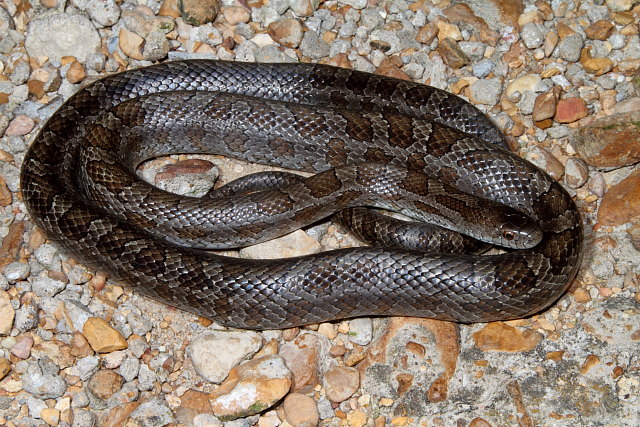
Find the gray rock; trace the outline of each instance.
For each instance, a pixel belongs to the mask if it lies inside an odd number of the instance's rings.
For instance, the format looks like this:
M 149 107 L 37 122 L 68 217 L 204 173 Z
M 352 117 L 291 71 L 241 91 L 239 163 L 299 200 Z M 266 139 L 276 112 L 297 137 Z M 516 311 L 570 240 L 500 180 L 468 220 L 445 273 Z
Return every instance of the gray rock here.
M 262 342 L 262 337 L 257 333 L 249 331 L 238 332 L 232 331 L 217 331 L 199 335 L 190 345 L 188 350 L 191 359 L 197 372 L 206 379 L 215 383 L 220 383 L 226 378 L 230 370 L 243 360 L 247 359 L 257 352 L 261 348 Z
M 296 15 L 301 16 L 309 16 L 309 9 L 311 9 L 311 12 L 315 11 L 319 5 L 319 0 L 289 0 L 289 5 L 291 9 Z
M 82 358 L 77 361 L 76 365 L 78 372 L 78 376 L 84 381 L 88 380 L 98 369 L 100 361 L 100 358 L 97 356 L 88 356 Z
M 472 65 L 472 71 L 474 76 L 480 79 L 482 79 L 492 72 L 494 67 L 494 63 L 489 59 L 484 59 Z
M 80 408 L 88 406 L 90 402 L 89 403 L 89 398 L 87 394 L 83 391 L 79 391 L 81 392 L 74 393 L 72 396 L 71 406 L 74 408 Z
M 373 324 L 371 318 L 357 318 L 349 321 L 349 340 L 354 343 L 360 345 L 366 345 L 370 343 L 372 339 L 373 335 Z
M 139 367 L 138 376 L 138 389 L 141 391 L 147 391 L 153 389 L 153 383 L 158 379 L 156 373 L 151 370 L 145 363 L 141 363 Z
M 51 59 L 58 61 L 64 56 L 74 56 L 81 62 L 85 61 L 88 56 L 98 51 L 101 45 L 100 37 L 96 29 L 87 18 L 81 15 L 61 13 L 47 16 L 43 18 L 34 20 L 29 23 L 25 44 L 26 48 L 30 56 L 47 56 Z
M 67 387 L 65 381 L 58 375 L 59 369 L 54 363 L 46 359 L 42 359 L 30 363 L 25 374 L 22 375 L 22 385 L 24 390 L 37 397 L 44 399 L 53 399 L 63 395 Z
M 320 419 L 323 420 L 332 418 L 335 414 L 331 402 L 323 395 L 318 401 L 317 406 L 319 414 Z
M 328 56 L 330 52 L 330 45 L 319 37 L 315 32 L 311 31 L 306 31 L 300 45 L 300 51 L 304 56 L 308 56 L 314 58 L 320 58 Z
M 142 427 L 161 427 L 171 423 L 175 423 L 175 420 L 170 409 L 158 400 L 153 400 L 143 403 L 139 406 L 130 414 L 130 418 L 133 422 Z
M 364 9 L 367 5 L 367 0 L 341 0 L 341 3 L 343 3 L 351 6 L 356 9 Z
M 4 274 L 9 283 L 15 283 L 19 281 L 24 280 L 29 276 L 30 272 L 30 268 L 29 264 L 17 262 L 12 262 L 6 266 L 4 270 Z
M 369 9 L 366 9 L 361 12 L 360 23 L 363 26 L 370 32 L 379 27 L 384 21 L 381 15 L 380 10 L 373 8 Z
M 522 114 L 528 115 L 533 113 L 534 105 L 537 94 L 534 92 L 528 90 L 523 93 L 521 98 L 519 102 L 518 101 L 518 106 Z
M 21 332 L 29 331 L 34 329 L 38 326 L 39 320 L 39 316 L 38 312 L 39 308 L 34 294 L 31 293 L 27 298 L 23 293 L 23 301 L 21 307 L 15 312 L 14 327 Z
M 533 22 L 531 22 L 524 25 L 520 33 L 524 43 L 527 48 L 532 49 L 542 46 L 544 42 L 545 38 L 538 24 Z
M 486 45 L 481 42 L 476 42 L 462 41 L 458 43 L 458 44 L 463 52 L 474 62 L 479 61 L 484 57 L 484 53 L 486 49 Z
M 27 82 L 31 70 L 28 62 L 24 61 L 19 61 L 15 66 L 12 73 L 11 72 L 10 78 L 11 82 L 17 85 L 21 85 Z
M 119 5 L 113 0 L 88 0 L 86 7 L 86 11 L 94 22 L 98 24 L 101 27 L 106 27 L 114 25 L 119 19 L 121 10 Z
M 66 288 L 66 283 L 51 278 L 46 276 L 41 276 L 34 280 L 32 284 L 32 289 L 35 294 L 40 297 L 51 297 L 57 294 Z
M 565 167 L 565 177 L 564 175 L 565 184 L 571 188 L 576 189 L 582 187 L 587 181 L 589 174 L 589 170 L 588 166 L 584 160 L 580 158 L 571 158 L 567 160 Z
M 38 399 L 30 395 L 27 399 L 27 405 L 29 409 L 29 413 L 32 417 L 36 418 L 40 418 L 40 414 L 43 408 L 44 409 L 48 407 L 45 401 L 41 399 Z
M 74 411 L 74 417 L 72 427 L 94 427 L 97 423 L 97 416 L 95 413 L 85 410 L 79 409 Z
M 470 96 L 473 100 L 475 102 L 488 105 L 494 105 L 498 103 L 502 89 L 502 84 L 499 78 L 494 78 L 490 79 L 486 79 L 478 80 L 472 84 L 471 89 L 470 87 L 471 92 Z
M 140 362 L 138 358 L 132 357 L 128 357 L 122 364 L 118 369 L 118 372 L 124 379 L 127 382 L 131 381 L 137 377 L 140 367 Z
M 58 252 L 54 246 L 50 244 L 43 244 L 37 248 L 34 254 L 36 259 L 42 264 L 50 268 L 53 267 L 54 260 Z
M 338 35 L 341 37 L 350 37 L 354 35 L 355 35 L 357 28 L 357 24 L 353 22 L 345 22 L 340 28 Z
M 567 36 L 559 42 L 557 48 L 559 56 L 569 62 L 574 62 L 579 59 L 581 50 L 583 46 L 584 42 L 581 35 L 577 33 L 575 33 Z

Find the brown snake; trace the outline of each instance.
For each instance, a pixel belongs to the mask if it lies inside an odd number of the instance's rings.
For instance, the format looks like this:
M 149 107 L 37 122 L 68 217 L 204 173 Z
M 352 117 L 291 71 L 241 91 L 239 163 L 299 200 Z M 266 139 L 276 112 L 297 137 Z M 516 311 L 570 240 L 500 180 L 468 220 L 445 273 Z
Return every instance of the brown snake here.
M 461 322 L 481 322 L 522 317 L 540 311 L 560 297 L 574 276 L 580 263 L 583 237 L 580 216 L 568 193 L 545 173 L 501 147 L 504 138 L 480 111 L 456 96 L 428 86 L 350 70 L 311 64 L 256 64 L 196 60 L 167 63 L 111 75 L 78 91 L 48 120 L 26 154 L 21 174 L 22 194 L 30 215 L 49 238 L 72 256 L 151 297 L 230 326 L 257 329 L 282 328 L 357 316 L 380 315 L 421 316 Z M 200 249 L 229 246 L 224 240 L 232 236 L 237 246 L 266 240 L 317 221 L 340 209 L 362 205 L 391 209 L 453 228 L 486 241 L 528 248 L 490 256 L 420 252 L 410 249 L 374 247 L 343 249 L 290 259 L 251 260 L 222 257 Z M 318 174 L 263 190 L 197 199 L 163 192 L 135 178 L 135 168 L 144 160 L 166 154 L 209 152 Z

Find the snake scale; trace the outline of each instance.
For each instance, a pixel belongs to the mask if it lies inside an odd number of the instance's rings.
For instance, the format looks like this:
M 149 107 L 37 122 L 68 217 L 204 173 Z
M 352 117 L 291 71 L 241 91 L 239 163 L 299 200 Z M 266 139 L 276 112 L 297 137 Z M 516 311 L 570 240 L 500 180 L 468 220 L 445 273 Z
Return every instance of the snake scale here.
M 580 216 L 569 194 L 544 172 L 505 149 L 500 131 L 479 110 L 452 94 L 421 84 L 325 65 L 303 64 L 256 64 L 203 60 L 169 62 L 112 75 L 87 85 L 64 103 L 44 125 L 25 156 L 21 173 L 22 196 L 30 215 L 47 237 L 75 258 L 146 295 L 229 326 L 253 329 L 283 328 L 358 316 L 383 315 L 420 316 L 460 322 L 482 322 L 518 318 L 541 311 L 560 297 L 576 273 L 581 257 L 583 236 Z M 506 223 L 513 231 L 497 233 L 507 247 L 516 233 L 532 239 L 496 255 L 425 253 L 411 249 L 372 247 L 342 249 L 288 259 L 252 260 L 224 257 L 202 249 L 227 246 L 222 240 L 232 235 L 238 245 L 266 240 L 319 220 L 341 209 L 364 205 L 385 208 L 436 221 L 482 239 L 486 229 Z M 137 179 L 134 170 L 144 160 L 166 154 L 208 152 L 317 174 L 277 188 L 199 199 L 164 192 Z M 433 207 L 446 211 L 450 220 L 442 220 Z

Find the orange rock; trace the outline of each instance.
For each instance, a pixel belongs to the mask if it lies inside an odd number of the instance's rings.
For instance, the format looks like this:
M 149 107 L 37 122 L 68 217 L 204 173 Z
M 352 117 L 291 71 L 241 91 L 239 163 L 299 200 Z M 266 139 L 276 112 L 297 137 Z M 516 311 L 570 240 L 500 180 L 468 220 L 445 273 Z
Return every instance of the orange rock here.
M 636 170 L 622 181 L 609 189 L 603 197 L 598 213 L 598 221 L 600 225 L 613 226 L 622 225 L 640 218 L 640 188 L 640 170 Z
M 455 41 L 449 38 L 444 38 L 446 39 L 441 40 L 437 49 L 441 56 L 445 64 L 452 68 L 457 69 L 461 68 L 469 63 L 469 59 L 459 46 Z
M 319 382 L 319 356 L 322 346 L 322 340 L 315 334 L 306 333 L 300 335 L 292 341 L 284 344 L 280 350 L 280 354 L 284 359 L 288 368 L 292 372 L 293 380 L 292 390 L 299 392 L 304 392 L 312 390 Z
M 11 204 L 12 202 L 12 194 L 11 192 L 8 188 L 6 182 L 4 178 L 0 176 L 0 206 L 5 207 Z
M 438 34 L 438 28 L 435 24 L 431 22 L 422 27 L 418 32 L 416 39 L 419 43 L 423 43 L 428 45 L 432 43 L 435 38 Z
M 554 116 L 559 94 L 559 90 L 555 89 L 541 94 L 537 96 L 534 103 L 534 107 L 532 115 L 533 120 L 536 122 L 551 118 Z
M 185 425 L 194 425 L 194 417 L 200 414 L 207 414 L 214 415 L 209 400 L 209 395 L 206 393 L 189 389 L 180 398 L 181 403 L 179 407 L 175 409 L 175 413 L 177 421 Z
M 90 317 L 84 324 L 82 333 L 93 349 L 95 351 L 99 353 L 109 353 L 114 351 L 126 349 L 128 345 L 121 333 L 109 325 L 104 319 L 96 317 Z
M 79 62 L 75 60 L 70 66 L 67 72 L 66 77 L 69 82 L 73 84 L 81 82 L 86 76 L 86 72 L 83 65 Z
M 559 101 L 556 108 L 555 120 L 560 123 L 572 123 L 586 116 L 588 112 L 587 106 L 584 100 L 580 98 L 567 98 Z
M 400 58 L 396 56 L 388 57 L 384 59 L 376 71 L 376 74 L 383 75 L 390 77 L 406 80 L 411 80 L 411 78 L 403 71 L 399 68 L 402 64 Z
M 596 40 L 607 40 L 611 35 L 616 27 L 608 20 L 600 20 L 595 22 L 585 29 L 585 33 L 589 39 Z
M 506 351 L 513 352 L 533 350 L 540 342 L 542 337 L 540 333 L 530 330 L 520 330 L 501 322 L 493 322 L 488 324 L 481 330 L 473 334 L 473 338 L 477 347 L 482 350 L 487 351 Z

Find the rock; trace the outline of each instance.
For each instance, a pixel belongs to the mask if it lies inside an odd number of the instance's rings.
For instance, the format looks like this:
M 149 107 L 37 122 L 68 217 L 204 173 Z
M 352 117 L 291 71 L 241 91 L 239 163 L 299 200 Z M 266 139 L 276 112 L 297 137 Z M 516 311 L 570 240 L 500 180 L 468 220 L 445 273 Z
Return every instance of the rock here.
M 94 351 L 101 353 L 107 353 L 115 351 L 122 350 L 127 348 L 127 342 L 121 334 L 121 333 L 112 327 L 104 319 L 96 317 L 89 317 L 82 328 L 82 332 Z
M 47 16 L 43 18 L 34 20 L 29 23 L 25 44 L 27 51 L 32 57 L 41 56 L 46 56 L 53 60 L 59 61 L 64 56 L 73 56 L 82 62 L 100 49 L 101 43 L 100 37 L 90 20 L 81 15 L 61 13 Z M 65 36 L 52 37 L 53 34 Z
M 559 94 L 559 87 L 557 91 L 556 89 L 541 94 L 537 96 L 535 100 L 533 109 L 532 118 L 534 122 L 538 122 L 546 119 L 550 119 L 554 117 Z
M 11 191 L 9 189 L 6 183 L 6 180 L 2 177 L 0 177 L 0 205 L 1 207 L 5 207 L 11 204 L 13 200 L 13 195 Z
M 533 22 L 531 22 L 524 25 L 521 30 L 520 34 L 526 47 L 530 49 L 534 49 L 541 46 L 544 42 L 545 38 L 538 24 Z
M 18 331 L 25 332 L 34 329 L 38 326 L 39 318 L 39 307 L 37 303 L 37 298 L 33 292 L 25 292 L 20 299 L 21 306 L 16 312 L 14 322 L 14 326 Z
M 60 420 L 60 412 L 58 409 L 52 408 L 44 408 L 40 413 L 40 418 L 48 424 L 54 426 L 58 425 L 58 424 Z
M 357 410 L 347 414 L 347 422 L 350 427 L 364 427 L 367 423 L 367 415 L 361 410 Z M 395 417 L 394 419 L 395 423 L 392 421 L 392 425 L 396 426 L 397 425 L 408 425 L 407 421 L 402 421 L 400 424 Z M 402 418 L 404 417 L 399 417 Z
M 178 0 L 177 3 L 180 13 L 185 22 L 191 25 L 198 26 L 214 21 L 220 10 L 220 4 L 219 0 Z
M 462 34 L 460 30 L 457 25 L 452 24 L 440 19 L 436 21 L 436 25 L 438 29 L 438 36 L 440 40 L 445 40 L 443 39 L 449 38 L 455 41 L 459 41 L 463 40 Z
M 74 61 L 69 67 L 66 74 L 66 77 L 69 82 L 73 84 L 80 83 L 86 76 L 86 72 L 83 65 L 79 61 Z
M 581 50 L 583 46 L 584 42 L 581 36 L 576 33 L 572 33 L 561 39 L 557 46 L 560 57 L 569 62 L 576 62 L 580 57 Z
M 441 39 L 437 49 L 445 64 L 452 68 L 457 69 L 461 68 L 469 63 L 469 59 L 467 57 L 458 45 L 454 40 L 449 38 Z
M 296 19 L 288 18 L 269 24 L 268 31 L 269 35 L 276 41 L 285 47 L 296 48 L 300 45 L 303 35 L 303 29 L 301 24 Z
M 501 351 L 516 352 L 529 351 L 535 348 L 540 342 L 542 338 L 541 334 L 532 330 L 519 330 L 502 322 L 493 322 L 488 324 L 482 329 L 472 334 L 476 346 L 481 350 L 486 351 Z
M 6 336 L 10 334 L 12 329 L 15 315 L 15 309 L 13 308 L 9 294 L 6 291 L 0 290 L 0 335 Z
M 470 25 L 478 31 L 481 41 L 491 46 L 496 46 L 500 38 L 500 34 L 493 30 L 490 27 L 485 20 L 475 14 L 467 4 L 462 3 L 460 4 L 456 4 L 445 9 L 444 12 L 450 22 L 462 23 Z
M 599 225 L 610 226 L 616 226 L 625 224 L 633 221 L 637 221 L 640 216 L 640 205 L 637 200 L 640 200 L 640 170 L 636 170 L 627 177 L 617 184 L 609 188 L 603 198 L 598 211 L 597 217 Z
M 319 5 L 319 0 L 289 0 L 288 2 L 291 9 L 297 16 L 308 16 L 312 15 Z M 361 1 L 357 0 L 349 0 L 344 3 L 353 3 L 352 6 L 356 7 L 360 6 Z
M 421 27 L 416 36 L 416 41 L 427 45 L 431 44 L 438 34 L 439 28 L 433 23 L 431 22 Z
M 581 187 L 587 182 L 589 171 L 588 166 L 584 160 L 577 158 L 571 158 L 567 160 L 565 167 L 565 184 L 571 188 L 576 189 Z
M 54 363 L 47 359 L 41 359 L 41 360 L 30 362 L 26 372 L 22 376 L 22 385 L 24 390 L 36 397 L 44 399 L 54 399 L 63 395 L 66 389 L 66 382 L 58 375 L 59 369 Z
M 198 374 L 209 381 L 216 383 L 222 382 L 227 376 L 232 368 L 255 354 L 262 347 L 262 337 L 257 333 L 250 331 L 217 331 L 209 333 L 201 334 L 190 344 L 188 351 L 191 359 Z
M 293 341 L 287 342 L 282 346 L 279 353 L 284 359 L 288 368 L 292 373 L 292 390 L 299 392 L 307 392 L 312 390 L 319 382 L 319 378 L 320 362 L 319 358 L 323 347 L 323 343 L 318 335 L 311 333 L 304 333 L 295 338 Z
M 187 390 L 180 398 L 181 403 L 179 407 L 175 409 L 176 422 L 186 425 L 194 425 L 194 418 L 201 414 L 213 415 L 213 413 L 208 394 L 195 390 Z
M 11 371 L 11 364 L 9 360 L 5 358 L 0 358 L 0 381 L 6 377 Z
M 534 146 L 523 154 L 525 158 L 546 172 L 556 180 L 560 179 L 564 173 L 564 167 L 560 161 L 548 151 L 540 147 L 536 147 Z
M 121 389 L 123 384 L 123 378 L 114 371 L 106 369 L 102 369 L 95 373 L 87 383 L 87 389 L 96 397 L 103 400 L 106 400 Z
M 606 0 L 606 4 L 608 8 L 615 12 L 624 12 L 630 10 L 634 5 L 638 1 L 634 0 Z
M 215 415 L 222 421 L 230 421 L 238 418 L 245 417 L 259 413 L 272 406 L 288 393 L 291 385 L 291 373 L 285 365 L 284 359 L 277 355 L 270 355 L 252 360 L 232 369 L 224 383 L 211 394 L 211 406 Z
M 483 79 L 494 70 L 495 64 L 489 59 L 484 59 L 480 61 L 472 64 L 472 71 L 474 76 L 480 79 Z
M 555 120 L 560 123 L 571 123 L 585 117 L 588 113 L 588 109 L 585 101 L 581 98 L 566 98 L 558 101 L 556 108 Z
M 32 347 L 34 343 L 34 339 L 31 335 L 27 334 L 28 335 L 23 335 L 17 338 L 17 342 L 11 348 L 10 352 L 16 357 L 20 359 L 27 359 L 30 355 Z
M 319 413 L 316 403 L 314 399 L 303 394 L 297 393 L 291 393 L 284 399 L 284 413 L 286 421 L 294 427 L 317 427 L 319 420 Z
M 600 20 L 595 22 L 586 28 L 585 29 L 585 33 L 588 38 L 594 40 L 607 40 L 612 34 L 615 29 L 615 27 L 610 21 L 606 20 Z
M 327 398 L 334 402 L 340 402 L 344 401 L 353 395 L 358 389 L 360 385 L 360 377 L 358 371 L 354 368 L 350 367 L 336 366 L 326 371 L 324 378 L 324 382 Z
M 297 230 L 292 233 L 286 235 L 279 238 L 251 246 L 240 250 L 240 256 L 244 258 L 250 258 L 257 259 L 264 258 L 268 259 L 283 258 L 305 255 L 319 252 L 322 248 L 318 241 L 302 230 Z
M 121 10 L 119 4 L 114 0 L 88 0 L 85 9 L 93 21 L 102 27 L 109 27 L 115 24 L 119 19 Z
M 508 97 L 510 97 L 517 92 L 522 94 L 526 91 L 536 92 L 537 88 L 541 81 L 541 77 L 537 74 L 528 74 L 520 77 L 511 82 L 507 87 L 505 92 Z
M 610 71 L 613 67 L 613 62 L 610 58 L 602 57 L 593 58 L 589 52 L 591 51 L 587 48 L 584 48 L 580 57 L 580 62 L 583 66 L 586 71 L 597 76 L 600 76 Z
M 499 101 L 502 88 L 502 84 L 499 78 L 494 78 L 490 79 L 483 79 L 475 81 L 471 86 L 469 96 L 469 98 L 473 104 L 496 105 Z
M 29 134 L 34 127 L 36 123 L 30 117 L 21 114 L 16 116 L 10 123 L 8 127 L 5 131 L 5 135 L 12 136 L 21 136 Z
M 637 142 L 640 138 L 640 128 L 636 125 L 640 120 L 640 112 L 635 111 L 630 113 L 617 114 L 598 119 L 579 129 L 573 135 L 572 142 L 581 157 L 591 166 L 603 168 L 611 168 L 631 165 L 640 161 L 640 146 Z
M 350 328 L 348 336 L 350 341 L 358 345 L 364 346 L 369 344 L 373 337 L 373 321 L 369 318 L 357 318 L 349 321 Z
M 312 31 L 305 31 L 302 41 L 300 45 L 300 50 L 303 55 L 318 59 L 324 57 L 328 56 L 330 51 L 330 45 L 325 41 L 320 38 Z
M 156 399 L 141 403 L 129 416 L 129 418 L 134 424 L 139 426 L 158 427 L 164 426 L 176 422 L 171 411 L 162 401 Z
M 223 15 L 227 21 L 231 25 L 236 25 L 240 23 L 248 23 L 251 17 L 251 13 L 245 8 L 240 6 L 227 6 L 222 8 Z
M 9 283 L 15 283 L 24 280 L 29 276 L 30 272 L 30 268 L 29 264 L 24 263 L 20 262 L 12 262 L 5 267 L 4 271 L 4 275 Z

